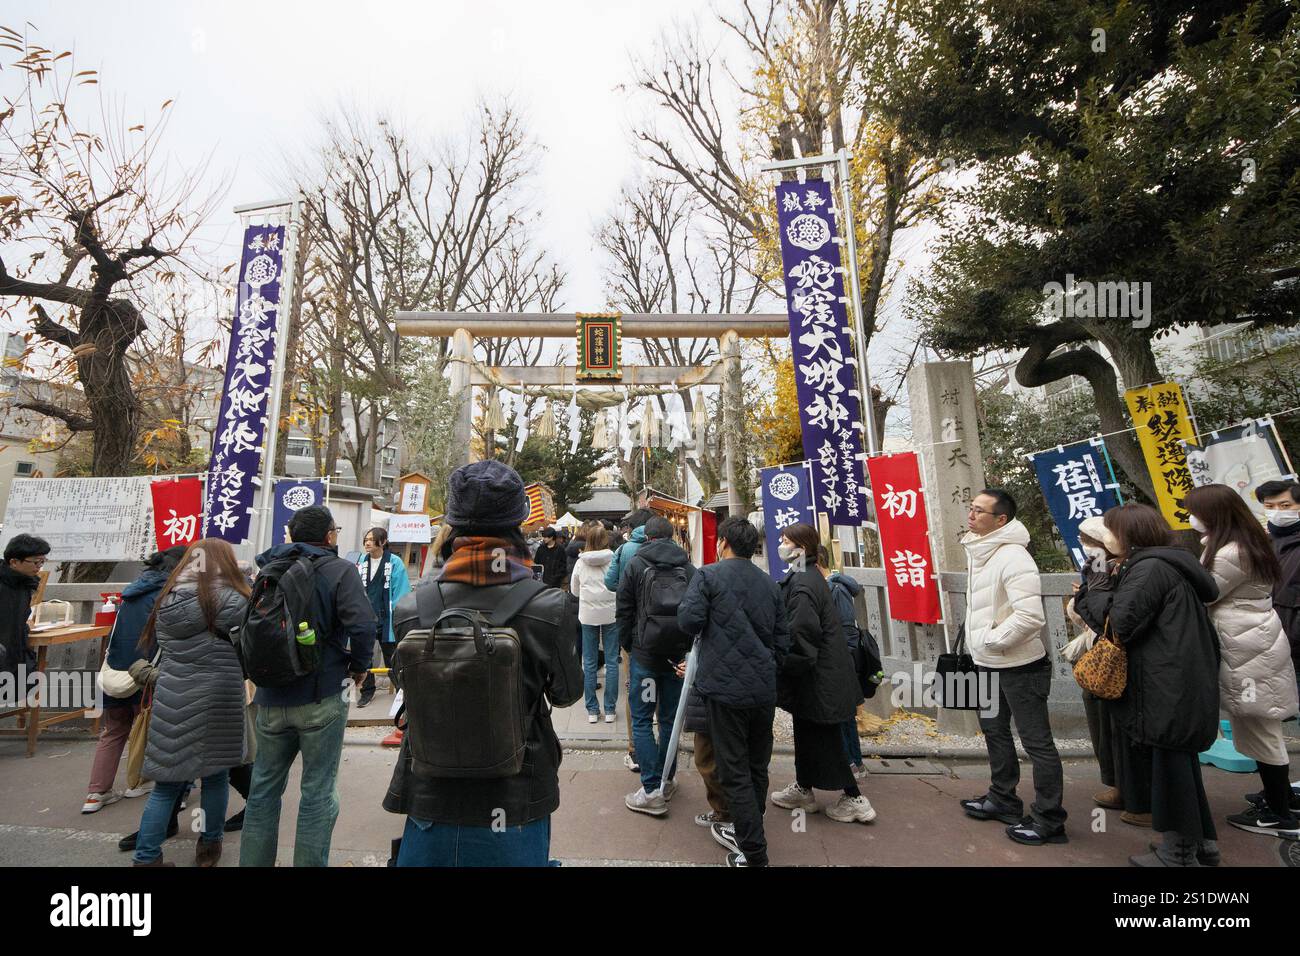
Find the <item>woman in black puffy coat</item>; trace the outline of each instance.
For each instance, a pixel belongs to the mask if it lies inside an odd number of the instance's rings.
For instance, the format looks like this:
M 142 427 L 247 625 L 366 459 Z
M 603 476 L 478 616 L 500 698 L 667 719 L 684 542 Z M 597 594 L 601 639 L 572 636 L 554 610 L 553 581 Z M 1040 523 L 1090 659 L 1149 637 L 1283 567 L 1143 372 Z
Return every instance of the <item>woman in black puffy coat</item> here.
M 1120 553 L 1112 592 L 1091 589 L 1075 599 L 1077 614 L 1100 636 L 1107 629 L 1127 652 L 1127 680 L 1122 696 L 1108 705 L 1118 729 L 1132 744 L 1150 751 L 1152 828 L 1163 835 L 1163 844 L 1129 861 L 1138 866 L 1193 866 L 1218 863 L 1215 829 L 1202 780 L 1198 754 L 1209 747 L 1217 736 L 1219 704 L 1219 643 L 1206 606 L 1219 597 L 1214 579 L 1189 551 L 1169 545 L 1170 528 L 1157 511 L 1146 504 L 1128 503 L 1105 512 L 1104 527 L 1115 536 Z
M 775 806 L 812 813 L 820 809 L 813 791 L 819 789 L 843 791 L 838 801 L 827 809 L 827 816 L 839 822 L 869 822 L 877 816 L 866 797 L 861 794 L 845 755 L 841 724 L 852 718 L 863 699 L 841 623 L 830 589 L 817 567 L 820 542 L 816 529 L 802 523 L 784 527 L 778 557 L 791 566 L 781 584 L 793 644 L 778 676 L 778 706 L 793 715 L 796 780 L 770 797 Z

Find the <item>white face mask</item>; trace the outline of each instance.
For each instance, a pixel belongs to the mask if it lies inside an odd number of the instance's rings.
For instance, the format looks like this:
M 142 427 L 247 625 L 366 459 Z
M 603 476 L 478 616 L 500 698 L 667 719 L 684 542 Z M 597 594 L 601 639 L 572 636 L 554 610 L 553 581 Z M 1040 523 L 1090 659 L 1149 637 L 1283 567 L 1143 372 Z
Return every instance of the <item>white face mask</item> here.
M 793 545 L 783 543 L 778 546 L 778 554 L 782 561 L 789 563 L 800 553 L 800 549 Z
M 1190 515 L 1189 518 L 1189 523 L 1192 529 L 1202 533 L 1207 533 L 1208 530 L 1202 521 L 1194 515 Z
M 1300 510 L 1278 510 L 1266 509 L 1265 514 L 1268 522 L 1276 527 L 1281 528 L 1289 527 L 1300 521 Z
M 1104 548 L 1100 547 L 1084 545 L 1083 550 L 1088 560 L 1086 566 L 1087 570 L 1098 572 L 1106 571 L 1107 554 Z

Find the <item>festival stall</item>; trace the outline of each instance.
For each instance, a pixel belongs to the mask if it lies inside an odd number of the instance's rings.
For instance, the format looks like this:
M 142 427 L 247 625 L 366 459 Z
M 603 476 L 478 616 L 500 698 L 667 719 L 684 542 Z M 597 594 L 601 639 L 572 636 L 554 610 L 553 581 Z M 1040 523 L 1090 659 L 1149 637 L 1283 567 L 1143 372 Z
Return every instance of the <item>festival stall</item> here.
M 692 562 L 697 567 L 712 563 L 716 560 L 716 513 L 710 510 L 691 505 L 675 497 L 647 487 L 637 496 L 641 506 L 670 521 L 674 527 L 676 540 L 690 553 Z

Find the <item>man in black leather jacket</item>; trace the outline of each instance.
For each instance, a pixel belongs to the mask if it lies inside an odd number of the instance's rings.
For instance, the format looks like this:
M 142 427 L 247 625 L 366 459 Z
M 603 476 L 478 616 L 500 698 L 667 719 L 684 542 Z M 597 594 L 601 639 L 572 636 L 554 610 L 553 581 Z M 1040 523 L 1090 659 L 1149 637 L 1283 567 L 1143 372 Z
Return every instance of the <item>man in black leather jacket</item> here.
M 383 805 L 386 810 L 409 816 L 397 860 L 397 866 L 452 866 L 545 865 L 549 860 L 550 817 L 560 803 L 558 772 L 562 750 L 550 718 L 550 707 L 572 705 L 583 693 L 581 662 L 577 654 L 579 628 L 576 599 L 559 589 L 543 588 L 507 623 L 521 637 L 525 710 L 533 717 L 527 721 L 523 770 L 512 776 L 493 778 L 424 777 L 415 772 L 407 733 Z M 531 581 L 531 559 L 518 527 L 529 511 L 520 476 L 502 463 L 490 460 L 470 464 L 454 472 L 449 481 L 447 520 L 454 530 L 441 549 L 445 562 L 437 575 L 421 582 L 394 610 L 394 630 L 400 643 L 411 630 L 424 627 L 417 612 L 418 592 L 425 587 L 440 587 L 444 606 L 493 611 L 514 582 Z M 428 703 L 412 698 L 405 701 L 409 717 Z M 400 644 L 397 653 L 398 680 L 405 655 Z

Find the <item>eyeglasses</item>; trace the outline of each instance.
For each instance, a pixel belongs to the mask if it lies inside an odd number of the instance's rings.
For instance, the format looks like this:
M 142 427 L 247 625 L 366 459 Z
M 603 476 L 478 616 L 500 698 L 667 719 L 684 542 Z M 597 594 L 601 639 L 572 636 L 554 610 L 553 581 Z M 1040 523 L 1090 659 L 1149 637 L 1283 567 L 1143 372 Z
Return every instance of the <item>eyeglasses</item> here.
M 340 532 L 344 529 L 340 526 L 332 526 L 330 531 L 335 533 Z
M 973 514 L 996 515 L 996 512 L 986 511 L 973 506 L 968 509 L 968 514 Z
M 22 559 L 22 563 L 29 563 L 38 568 L 42 567 L 46 563 L 47 558 L 43 556 L 37 557 L 30 557 Z

